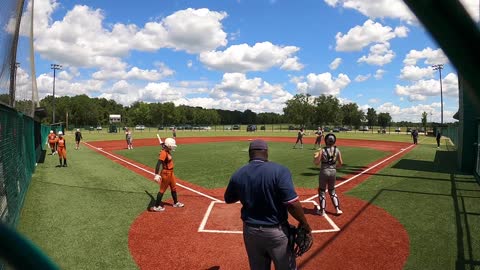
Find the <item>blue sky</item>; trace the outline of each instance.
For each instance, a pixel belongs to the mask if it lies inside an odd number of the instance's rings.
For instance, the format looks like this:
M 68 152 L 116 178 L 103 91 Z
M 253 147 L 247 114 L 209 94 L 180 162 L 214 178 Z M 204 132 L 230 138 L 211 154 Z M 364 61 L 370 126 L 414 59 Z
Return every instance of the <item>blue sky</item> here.
M 458 109 L 458 85 L 456 72 L 442 52 L 406 7 L 401 0 L 288 0 L 159 1 L 111 1 L 101 0 L 81 1 L 35 0 L 35 27 L 36 72 L 40 99 L 52 93 L 53 74 L 49 64 L 56 63 L 64 67 L 56 76 L 56 96 L 86 94 L 92 97 L 104 97 L 128 106 L 135 101 L 163 102 L 232 110 L 281 113 L 286 101 L 299 93 L 334 95 L 343 102 L 355 102 L 365 110 L 371 106 L 378 112 L 389 112 L 395 121 L 405 120 L 419 122 L 423 111 L 429 114 L 429 120 L 440 122 L 440 89 L 437 72 L 431 68 L 431 64 L 444 64 L 443 74 L 444 122 L 454 121 L 452 116 Z M 479 0 L 462 0 L 474 18 L 478 21 Z

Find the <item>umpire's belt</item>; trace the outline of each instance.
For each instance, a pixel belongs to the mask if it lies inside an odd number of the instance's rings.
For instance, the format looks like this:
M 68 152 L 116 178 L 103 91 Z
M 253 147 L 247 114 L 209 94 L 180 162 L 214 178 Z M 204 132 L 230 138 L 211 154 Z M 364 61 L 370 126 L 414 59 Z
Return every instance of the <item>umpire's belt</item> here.
M 261 224 L 257 224 L 245 223 L 246 226 L 256 228 L 276 228 L 282 226 L 282 224 L 275 224 L 269 225 Z

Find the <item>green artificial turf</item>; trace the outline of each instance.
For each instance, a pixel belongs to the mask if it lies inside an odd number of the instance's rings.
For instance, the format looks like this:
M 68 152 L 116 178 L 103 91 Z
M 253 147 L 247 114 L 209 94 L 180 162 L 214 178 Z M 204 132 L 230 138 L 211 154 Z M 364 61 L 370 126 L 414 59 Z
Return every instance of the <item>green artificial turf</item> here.
M 33 177 L 20 218 L 18 230 L 33 241 L 63 269 L 138 269 L 128 251 L 127 235 L 132 222 L 152 201 L 146 191 L 154 196 L 158 189 L 157 185 L 85 147 L 77 151 L 69 147 L 69 168 L 56 168 L 58 161 L 56 156 L 47 156 L 44 164 L 39 164 Z M 480 260 L 480 187 L 471 175 L 464 175 L 454 170 L 456 161 L 455 152 L 447 150 L 444 144 L 438 152 L 432 138 L 420 138 L 420 145 L 394 163 L 377 173 L 348 193 L 386 209 L 405 226 L 410 238 L 410 255 L 404 269 L 478 269 Z M 177 173 L 181 178 L 213 188 L 225 184 L 235 168 L 247 162 L 247 142 L 239 143 L 217 143 L 215 147 L 205 144 L 180 145 L 174 155 Z M 292 171 L 297 186 L 307 186 L 316 187 L 316 173 L 311 162 L 314 150 L 304 149 L 291 149 L 291 143 L 270 143 L 271 159 L 283 164 L 293 164 Z M 351 172 L 368 163 L 367 158 L 374 160 L 385 154 L 374 152 L 368 155 L 359 148 L 341 147 L 347 165 L 339 171 L 339 175 Z M 156 164 L 159 147 L 138 147 L 133 151 L 119 151 L 127 156 L 134 158 L 152 167 Z M 209 178 L 215 169 L 222 179 Z
M 213 188 L 226 187 L 231 176 L 236 170 L 248 162 L 248 149 L 249 141 L 245 142 L 225 142 L 190 144 L 181 145 L 173 152 L 175 167 L 175 173 L 179 178 L 206 188 Z M 282 164 L 291 170 L 294 181 L 296 187 L 316 188 L 318 184 L 317 178 L 319 171 L 318 167 L 313 164 L 313 156 L 316 151 L 306 146 L 304 149 L 292 149 L 292 143 L 274 142 L 269 142 L 269 160 Z M 388 155 L 388 153 L 368 148 L 350 147 L 340 147 L 345 164 L 338 172 L 337 176 L 342 177 L 348 174 L 358 173 L 361 169 L 365 169 L 367 165 Z M 137 147 L 135 151 L 123 150 L 117 151 L 117 153 L 133 160 L 154 168 L 158 158 L 159 146 Z
M 136 265 L 130 255 L 128 248 L 128 232 L 131 224 L 138 215 L 145 210 L 152 201 L 146 191 L 155 196 L 158 190 L 158 186 L 135 173 L 130 171 L 85 147 L 75 151 L 72 146 L 68 151 L 68 158 L 69 168 L 57 168 L 58 160 L 57 156 L 47 155 L 45 163 L 39 164 L 33 177 L 20 218 L 18 229 L 35 243 L 63 269 L 135 269 Z
M 473 176 L 463 174 L 455 170 L 456 162 L 456 151 L 447 151 L 445 146 L 438 150 L 433 144 L 421 144 L 403 157 L 403 158 L 377 173 L 347 194 L 355 196 L 370 202 L 388 211 L 402 223 L 408 232 L 410 239 L 410 255 L 404 269 L 478 269 L 480 262 L 480 188 Z

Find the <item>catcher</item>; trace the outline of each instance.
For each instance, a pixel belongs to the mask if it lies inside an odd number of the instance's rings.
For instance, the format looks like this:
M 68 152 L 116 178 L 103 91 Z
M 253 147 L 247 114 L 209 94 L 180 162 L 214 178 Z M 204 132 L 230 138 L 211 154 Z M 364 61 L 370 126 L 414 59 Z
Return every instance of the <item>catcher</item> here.
M 174 202 L 173 207 L 178 208 L 184 207 L 184 204 L 178 201 L 176 189 L 176 180 L 173 169 L 174 169 L 174 165 L 171 152 L 174 151 L 177 146 L 175 140 L 172 138 L 166 138 L 165 142 L 161 142 L 162 149 L 159 155 L 155 170 L 155 175 L 154 180 L 160 184 L 160 189 L 157 195 L 156 201 L 154 206 L 150 208 L 150 211 L 160 212 L 165 210 L 162 200 L 164 194 L 168 187 L 170 187 L 172 197 Z M 160 167 L 162 167 L 161 172 Z
M 326 146 L 322 150 L 315 153 L 314 158 L 314 164 L 320 165 L 319 184 L 318 193 L 320 208 L 317 213 L 322 216 L 325 214 L 326 202 L 326 189 L 328 183 L 328 190 L 332 203 L 336 210 L 336 215 L 340 215 L 344 212 L 340 208 L 340 204 L 339 199 L 335 191 L 336 172 L 336 168 L 341 167 L 343 163 L 342 156 L 340 150 L 335 146 L 336 140 L 336 136 L 331 133 L 325 136 L 325 142 Z

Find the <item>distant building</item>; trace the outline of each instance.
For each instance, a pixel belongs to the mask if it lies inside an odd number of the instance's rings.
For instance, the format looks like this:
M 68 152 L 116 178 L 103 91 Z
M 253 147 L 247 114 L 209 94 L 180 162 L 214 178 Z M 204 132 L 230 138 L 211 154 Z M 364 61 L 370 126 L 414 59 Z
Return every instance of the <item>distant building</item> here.
M 114 123 L 120 123 L 121 121 L 121 115 L 119 114 L 110 114 L 109 117 L 109 121 L 111 124 Z

